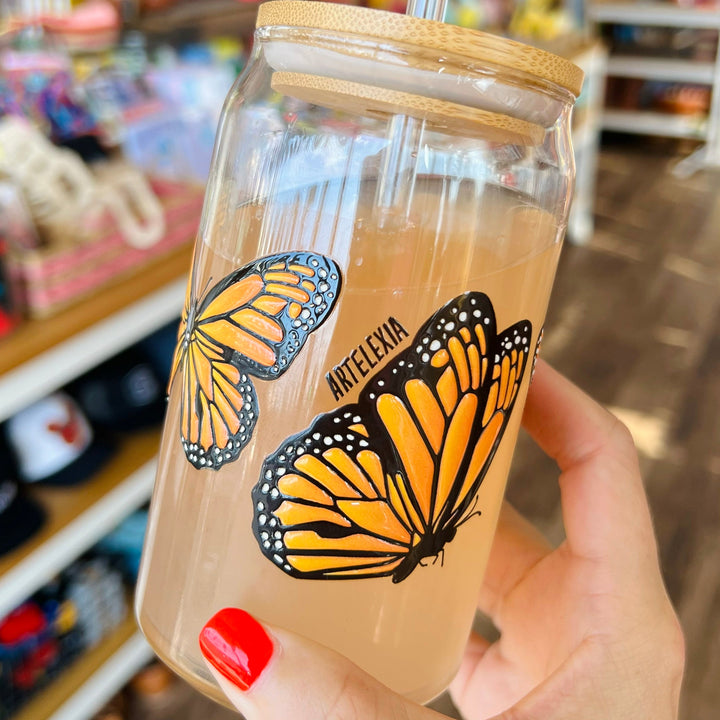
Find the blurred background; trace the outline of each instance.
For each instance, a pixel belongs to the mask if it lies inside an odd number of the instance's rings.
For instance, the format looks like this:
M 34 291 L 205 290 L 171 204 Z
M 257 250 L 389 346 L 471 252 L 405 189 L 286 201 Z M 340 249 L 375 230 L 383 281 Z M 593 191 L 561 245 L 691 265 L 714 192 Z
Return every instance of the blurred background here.
M 135 626 L 130 601 L 141 550 L 170 362 L 218 119 L 225 95 L 248 58 L 257 6 L 256 2 L 145 0 L 3 0 L 0 18 L 0 720 L 219 720 L 233 715 L 202 698 L 158 664 Z M 577 167 L 576 193 L 546 326 L 543 356 L 622 418 L 635 436 L 655 519 L 666 583 L 685 629 L 689 651 L 681 717 L 714 720 L 720 707 L 720 222 L 720 4 L 712 0 L 619 0 L 449 0 L 447 22 L 513 37 L 564 55 L 584 68 L 587 81 L 574 113 L 573 136 Z M 521 436 L 509 485 L 508 498 L 554 541 L 563 539 L 556 469 L 525 436 Z M 367 0 L 371 7 L 404 13 L 404 0 Z M 459 718 L 445 696 L 434 707 Z

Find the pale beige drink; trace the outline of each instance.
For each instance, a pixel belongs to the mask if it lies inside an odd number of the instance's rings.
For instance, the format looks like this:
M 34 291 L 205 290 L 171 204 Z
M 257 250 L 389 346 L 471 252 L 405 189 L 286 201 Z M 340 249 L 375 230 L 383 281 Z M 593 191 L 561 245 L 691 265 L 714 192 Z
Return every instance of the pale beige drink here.
M 510 190 L 486 187 L 479 197 L 471 183 L 451 191 L 432 180 L 419 180 L 409 211 L 382 218 L 372 204 L 373 186 L 331 202 L 332 184 L 275 200 L 270 207 L 242 207 L 226 227 L 215 227 L 196 250 L 194 286 L 196 295 L 246 262 L 292 247 L 320 253 L 335 260 L 341 270 L 343 285 L 335 308 L 282 376 L 272 381 L 253 379 L 260 414 L 251 440 L 237 459 L 218 470 L 196 469 L 187 461 L 180 442 L 180 382 L 172 385 L 153 506 L 147 541 L 147 547 L 137 596 L 141 628 L 164 660 L 199 689 L 225 703 L 206 670 L 196 641 L 200 630 L 214 612 L 226 606 L 241 607 L 261 619 L 290 628 L 340 651 L 398 692 L 419 701 L 427 701 L 442 691 L 455 673 L 467 637 L 492 540 L 531 373 L 527 366 L 504 436 L 479 489 L 476 510 L 434 561 L 430 557 L 397 584 L 388 577 L 326 581 L 291 577 L 263 556 L 252 530 L 254 508 L 250 492 L 260 478 L 263 461 L 290 436 L 307 428 L 318 415 L 355 401 L 370 377 L 360 378 L 338 398 L 325 377 L 392 316 L 410 335 L 398 338 L 372 372 L 376 373 L 407 347 L 418 330 L 443 304 L 470 290 L 486 293 L 494 307 L 498 333 L 524 319 L 532 324 L 530 360 L 542 326 L 559 252 L 562 232 L 551 215 Z

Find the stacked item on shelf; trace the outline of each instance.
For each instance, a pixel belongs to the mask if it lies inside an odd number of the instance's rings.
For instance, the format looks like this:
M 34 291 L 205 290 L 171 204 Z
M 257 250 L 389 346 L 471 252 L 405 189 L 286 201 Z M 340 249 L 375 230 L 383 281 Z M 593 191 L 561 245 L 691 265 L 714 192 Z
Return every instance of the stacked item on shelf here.
M 114 450 L 100 470 L 67 487 L 31 480 L 33 461 L 13 459 L 23 470 L 0 482 L 0 534 L 5 542 L 10 514 L 23 529 L 0 555 L 0 617 L 4 617 L 122 522 L 102 543 L 112 566 L 131 578 L 136 570 L 145 518 L 134 512 L 150 499 L 172 349 L 185 293 L 191 245 L 199 219 L 204 183 L 220 106 L 243 61 L 242 46 L 232 39 L 199 43 L 191 32 L 183 36 L 192 46 L 158 47 L 157 40 L 116 28 L 117 46 L 108 25 L 100 52 L 91 33 L 80 37 L 93 21 L 89 14 L 58 23 L 47 17 L 15 18 L 14 32 L 0 34 L 0 122 L 23 135 L 23 149 L 0 171 L 0 250 L 3 272 L 13 271 L 0 288 L 0 330 L 13 328 L 0 344 L 0 434 L 30 410 L 60 392 L 73 400 L 85 423 L 73 416 L 51 421 L 53 437 L 71 445 L 91 436 L 111 439 Z M 94 647 L 84 649 L 69 666 L 13 715 L 13 720 L 86 720 L 153 655 L 129 614 Z M 0 16 L 13 7 L 58 12 L 80 7 L 81 3 L 17 3 L 3 3 Z M 170 321 L 163 343 L 143 341 L 134 351 L 121 352 Z M 50 680 L 40 660 L 31 675 L 40 682 Z M 33 307 L 9 307 L 9 297 L 29 300 Z M 180 242 L 163 247 L 164 238 L 174 227 Z M 6 701 L 7 673 L 0 675 L 0 696 Z M 16 150 L 20 142 L 5 143 Z
M 145 37 L 136 32 L 125 33 L 117 47 L 78 51 L 76 45 L 65 46 L 70 18 L 37 17 L 13 18 L 14 31 L 1 35 L 0 44 L 0 261 L 4 266 L 0 297 L 0 334 L 12 328 L 18 316 L 40 317 L 50 315 L 189 242 L 197 230 L 219 110 L 244 56 L 241 42 L 221 39 L 176 49 L 161 46 L 151 58 Z M 95 0 L 78 7 L 82 26 L 98 15 L 81 9 L 104 4 Z
M 121 574 L 113 565 L 112 561 L 98 554 L 75 562 L 0 621 L 0 719 L 7 720 L 43 688 L 49 684 L 82 654 L 96 646 L 126 619 L 128 612 L 126 593 Z
M 170 322 L 121 353 L 74 380 L 67 387 L 23 408 L 0 426 L 0 438 L 8 442 L 1 467 L 15 469 L 6 482 L 0 483 L 0 514 L 4 530 L 18 526 L 23 532 L 14 534 L 11 546 L 0 545 L 0 566 L 12 570 L 14 557 L 22 563 L 25 543 L 34 543 L 32 531 L 43 533 L 43 521 L 51 528 L 56 524 L 55 509 L 70 505 L 83 494 L 95 495 L 94 484 L 103 481 L 103 469 L 98 473 L 96 450 L 122 445 L 122 437 L 139 434 L 141 438 L 152 427 L 153 447 L 157 442 L 157 430 L 165 410 L 165 393 L 176 336 L 177 321 Z M 16 716 L 34 718 L 45 699 L 43 689 L 57 695 L 56 684 L 64 684 L 65 670 L 84 663 L 83 672 L 92 673 L 98 664 L 130 642 L 130 669 L 150 658 L 149 648 L 137 642 L 134 621 L 127 614 L 127 588 L 134 586 L 148 513 L 142 509 L 119 516 L 120 524 L 105 535 L 82 561 L 74 563 L 0 621 L 0 720 Z M 147 486 L 138 501 L 148 500 L 150 483 L 142 483 Z M 77 533 L 91 536 L 92 530 L 81 525 Z M 88 516 L 89 525 L 98 524 Z M 4 591 L 0 581 L 0 600 Z M 99 457 L 107 463 L 103 451 Z M 72 707 L 68 716 L 74 718 Z
M 14 551 L 41 529 L 45 512 L 28 491 L 33 488 L 41 488 L 59 498 L 93 480 L 112 458 L 124 435 L 149 428 L 159 428 L 165 411 L 165 391 L 175 339 L 177 322 L 171 322 L 143 340 L 73 381 L 62 391 L 57 391 L 23 408 L 0 426 L 0 515 L 3 521 L 3 538 L 0 544 L 0 556 Z
M 111 435 L 117 450 L 100 472 L 75 485 L 62 487 L 42 483 L 22 484 L 23 495 L 31 498 L 38 518 L 35 534 L 25 533 L 0 559 L 0 617 L 5 615 L 128 516 L 132 517 L 107 539 L 106 554 L 113 556 L 113 564 L 131 577 L 137 564 L 144 517 L 131 514 L 150 499 L 159 434 L 157 425 L 165 406 L 164 396 L 177 332 L 177 318 L 184 296 L 188 253 L 175 253 L 159 272 L 145 272 L 101 293 L 92 307 L 72 307 L 50 320 L 31 321 L 6 340 L 0 363 L 0 419 L 16 417 L 48 393 L 65 384 L 65 393 L 71 393 L 94 432 Z M 91 651 L 82 653 L 65 673 L 59 675 L 18 713 L 17 720 L 38 720 L 52 716 L 66 720 L 86 720 L 153 655 L 130 616 Z M 140 337 L 139 346 L 103 362 L 113 351 L 129 347 Z M 57 431 L 72 435 L 73 423 L 59 422 Z M 22 350 L 29 342 L 35 348 L 33 356 Z M 8 495 L 8 508 L 15 515 L 15 504 Z M 7 516 L 0 518 L 5 531 Z

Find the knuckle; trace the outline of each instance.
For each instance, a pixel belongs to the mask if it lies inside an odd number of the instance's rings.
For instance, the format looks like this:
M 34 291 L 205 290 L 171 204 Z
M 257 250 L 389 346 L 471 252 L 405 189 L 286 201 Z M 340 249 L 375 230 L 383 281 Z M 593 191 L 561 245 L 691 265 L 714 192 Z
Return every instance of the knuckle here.
M 614 446 L 620 449 L 630 452 L 635 452 L 635 442 L 632 433 L 627 425 L 615 415 L 612 415 L 613 419 L 613 423 L 610 429 L 609 434 L 610 439 Z
M 337 684 L 336 692 L 327 697 L 325 709 L 323 716 L 326 720 L 360 720 L 359 709 L 354 699 L 355 695 L 353 685 L 353 678 L 347 670 L 342 676 L 341 682 Z
M 527 715 L 527 714 L 521 711 L 514 707 L 509 708 L 496 718 L 499 720 L 530 720 Z
M 374 687 L 370 686 L 356 675 L 357 669 L 350 667 L 343 669 L 339 680 L 335 685 L 337 690 L 327 697 L 323 715 L 323 720 L 379 720 L 384 717 L 380 712 L 380 700 Z
M 682 626 L 676 614 L 672 611 L 669 623 L 668 634 L 668 655 L 674 674 L 682 676 L 685 667 L 686 657 L 686 645 L 684 633 Z

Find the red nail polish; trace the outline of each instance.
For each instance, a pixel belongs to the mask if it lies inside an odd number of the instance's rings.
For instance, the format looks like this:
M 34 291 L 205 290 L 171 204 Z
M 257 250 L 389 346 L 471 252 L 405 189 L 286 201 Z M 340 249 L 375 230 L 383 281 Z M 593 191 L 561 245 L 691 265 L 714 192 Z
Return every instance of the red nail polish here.
M 234 608 L 226 608 L 215 614 L 204 627 L 199 636 L 200 648 L 205 658 L 225 677 L 244 691 L 251 687 L 268 663 L 273 653 L 272 641 L 262 626 L 250 615 L 242 610 Z

